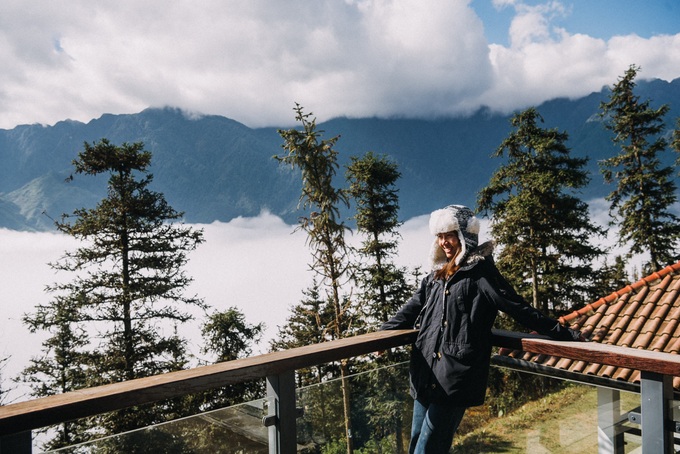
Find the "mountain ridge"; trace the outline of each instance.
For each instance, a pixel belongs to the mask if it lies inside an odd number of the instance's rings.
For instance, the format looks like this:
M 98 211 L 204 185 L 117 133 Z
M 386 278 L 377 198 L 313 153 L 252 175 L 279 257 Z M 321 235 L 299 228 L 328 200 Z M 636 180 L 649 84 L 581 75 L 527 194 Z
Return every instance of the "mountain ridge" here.
M 153 156 L 150 171 L 155 176 L 151 188 L 164 194 L 172 207 L 185 213 L 185 221 L 192 223 L 226 222 L 240 216 L 255 216 L 265 209 L 293 224 L 300 214 L 296 209 L 301 187 L 299 173 L 278 164 L 271 156 L 284 153 L 277 127 L 253 128 L 223 116 L 190 114 L 173 107 L 147 109 L 135 114 L 105 114 L 86 123 L 65 119 L 52 126 L 22 125 L 9 130 L 0 130 L 0 154 L 4 165 L 0 169 L 0 227 L 16 230 L 54 230 L 53 220 L 78 208 L 93 207 L 106 193 L 106 178 L 77 175 L 69 183 L 73 161 L 85 142 L 91 143 L 107 137 L 114 144 L 142 141 Z M 335 147 L 339 152 L 338 184 L 344 184 L 344 167 L 352 156 L 360 156 L 368 151 L 389 156 L 398 164 L 402 177 L 398 182 L 402 220 L 410 218 L 454 202 L 474 206 L 477 192 L 485 185 L 502 161 L 490 157 L 510 131 L 510 114 L 497 114 L 483 108 L 468 117 L 425 119 L 393 118 L 334 118 L 318 124 L 318 129 L 324 131 L 322 139 L 341 136 Z M 589 157 L 588 169 L 591 173 L 591 183 L 580 195 L 584 200 L 603 196 L 612 189 L 603 184 L 596 162 L 615 153 L 610 134 L 603 126 L 598 115 L 600 103 L 607 100 L 608 88 L 577 99 L 557 98 L 536 106 L 547 128 L 556 128 L 569 134 L 568 145 L 574 155 Z M 680 113 L 680 78 L 669 82 L 658 80 L 640 82 L 635 91 L 642 100 L 650 99 L 652 106 L 667 104 L 672 108 L 665 118 L 669 138 Z

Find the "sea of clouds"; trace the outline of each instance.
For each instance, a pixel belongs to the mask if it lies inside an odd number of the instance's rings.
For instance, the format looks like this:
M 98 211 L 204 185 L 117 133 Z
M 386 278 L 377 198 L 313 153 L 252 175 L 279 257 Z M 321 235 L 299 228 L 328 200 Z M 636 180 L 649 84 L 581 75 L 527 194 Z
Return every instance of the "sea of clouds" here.
M 226 223 L 218 222 L 193 227 L 203 229 L 205 242 L 190 254 L 185 270 L 194 280 L 187 290 L 187 295 L 198 295 L 211 307 L 210 311 L 237 307 L 251 324 L 264 323 L 266 327 L 262 342 L 254 347 L 255 353 L 263 353 L 268 350 L 269 342 L 286 322 L 290 309 L 303 298 L 302 291 L 311 285 L 314 274 L 309 268 L 311 257 L 305 234 L 271 214 L 265 212 L 256 217 L 235 219 Z M 74 239 L 58 233 L 30 233 L 0 229 L 0 275 L 2 279 L 2 316 L 0 320 L 0 358 L 9 358 L 1 372 L 5 387 L 14 387 L 5 403 L 27 399 L 25 387 L 7 382 L 27 366 L 31 357 L 42 354 L 41 342 L 46 337 L 46 333 L 30 333 L 20 320 L 23 314 L 32 312 L 37 304 L 49 304 L 51 297 L 44 287 L 70 278 L 62 272 L 57 273 L 48 265 L 79 246 Z M 428 216 L 420 216 L 404 222 L 400 229 L 401 239 L 395 261 L 397 265 L 427 270 L 427 258 L 432 241 L 428 228 Z M 194 311 L 195 320 L 185 325 L 180 331 L 190 342 L 190 352 L 200 359 L 200 327 L 205 315 L 202 311 Z M 590 202 L 593 221 L 604 226 L 608 220 L 606 204 L 601 201 Z M 481 241 L 488 239 L 488 220 L 482 220 Z M 352 234 L 347 237 L 350 243 L 358 245 L 362 239 L 360 235 Z M 598 240 L 603 244 L 612 244 L 613 230 L 609 239 Z
M 268 351 L 269 340 L 277 336 L 278 327 L 285 324 L 291 308 L 303 298 L 302 291 L 310 286 L 314 275 L 309 266 L 311 256 L 304 232 L 296 230 L 296 226 L 287 224 L 278 217 L 265 212 L 258 216 L 250 218 L 238 218 L 226 223 L 219 222 L 191 227 L 203 229 L 205 242 L 190 254 L 185 270 L 193 280 L 185 294 L 200 296 L 210 307 L 209 312 L 236 307 L 244 314 L 247 322 L 251 324 L 265 323 L 263 340 L 254 349 L 256 354 Z M 31 333 L 21 320 L 24 314 L 33 312 L 36 305 L 49 303 L 53 296 L 44 289 L 49 285 L 70 280 L 66 272 L 57 272 L 48 265 L 63 257 L 65 252 L 74 250 L 81 245 L 72 238 L 59 233 L 32 233 L 0 229 L 0 275 L 2 279 L 0 330 L 0 358 L 9 358 L 1 372 L 5 388 L 13 388 L 6 402 L 26 399 L 24 387 L 9 383 L 29 362 L 30 358 L 42 354 L 41 342 L 48 336 L 44 333 Z M 427 231 L 427 215 L 406 221 L 400 231 L 402 237 L 396 262 L 400 265 L 412 267 L 424 265 L 431 239 Z M 193 309 L 195 319 L 181 327 L 180 333 L 189 339 L 191 353 L 200 358 L 200 327 L 205 318 L 204 311 Z M 356 245 L 361 241 L 360 236 L 351 233 L 347 240 Z

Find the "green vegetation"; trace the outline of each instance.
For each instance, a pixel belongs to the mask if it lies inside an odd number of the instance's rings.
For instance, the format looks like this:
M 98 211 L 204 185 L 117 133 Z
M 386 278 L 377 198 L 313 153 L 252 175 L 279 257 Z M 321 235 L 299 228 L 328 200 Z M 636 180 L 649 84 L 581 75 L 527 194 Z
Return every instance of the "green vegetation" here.
M 320 141 L 314 120 L 297 105 L 297 120 L 302 123 L 303 130 L 280 131 L 288 156 L 276 158 L 283 163 L 299 167 L 302 172 L 303 186 L 301 204 L 312 211 L 310 215 L 301 218 L 300 228 L 307 233 L 313 259 L 312 268 L 325 287 L 316 282 L 304 292 L 305 298 L 293 308 L 287 325 L 279 330 L 279 337 L 271 346 L 278 349 L 339 338 L 377 328 L 393 314 L 412 292 L 413 286 L 408 283 L 407 270 L 396 267 L 392 261 L 398 245 L 398 198 L 395 184 L 400 175 L 396 164 L 384 156 L 379 157 L 370 152 L 360 158 L 352 157 L 346 173 L 349 189 L 337 189 L 332 184 L 337 168 L 337 154 L 333 148 L 338 138 Z M 395 445 L 389 452 L 404 452 L 404 407 L 411 407 L 410 399 L 402 392 L 405 376 L 393 376 L 388 368 L 379 377 L 370 373 L 357 384 L 350 384 L 346 377 L 353 372 L 374 369 L 406 358 L 403 348 L 385 355 L 298 371 L 297 379 L 300 384 L 318 383 L 340 375 L 341 391 L 334 394 L 318 389 L 307 410 L 315 416 L 316 429 L 324 441 L 324 452 L 352 452 L 361 445 L 386 443 L 391 438 Z M 357 230 L 363 237 L 362 246 L 355 251 L 344 243 L 345 224 L 339 221 L 338 205 L 348 205 L 350 200 L 356 203 Z M 338 433 L 334 408 L 339 408 L 340 403 L 345 417 L 345 434 Z M 354 397 L 350 399 L 350 386 Z
M 624 75 L 612 88 L 609 101 L 601 104 L 601 115 L 605 120 L 605 126 L 614 133 L 613 142 L 621 147 L 620 153 L 601 162 L 601 170 L 606 184 L 615 184 L 615 188 L 606 198 L 610 203 L 610 213 L 613 217 L 613 223 L 619 226 L 619 243 L 630 246 L 630 254 L 649 253 L 649 261 L 646 267 L 649 272 L 656 271 L 667 265 L 675 262 L 675 253 L 680 237 L 680 225 L 678 217 L 668 210 L 677 202 L 677 187 L 673 179 L 674 168 L 662 165 L 660 158 L 669 145 L 663 134 L 665 128 L 663 118 L 669 112 L 669 106 L 665 104 L 656 109 L 651 108 L 649 100 L 641 100 L 635 93 L 635 79 L 640 68 L 632 64 Z M 677 130 L 674 145 L 677 151 Z
M 216 363 L 235 360 L 251 356 L 253 347 L 260 342 L 265 325 L 261 323 L 254 325 L 247 322 L 244 314 L 235 307 L 231 307 L 223 311 L 216 311 L 207 316 L 207 320 L 203 323 L 201 331 L 203 342 L 201 349 L 202 354 L 212 356 L 212 360 L 207 363 Z M 204 411 L 221 408 L 247 401 L 257 399 L 265 394 L 264 379 L 230 385 L 207 391 L 200 396 L 191 397 L 193 401 L 201 401 L 200 410 Z
M 595 296 L 592 291 L 592 261 L 605 252 L 592 243 L 605 232 L 591 222 L 587 204 L 574 195 L 588 183 L 588 174 L 583 168 L 588 160 L 572 157 L 566 145 L 568 134 L 552 129 L 541 128 L 542 117 L 535 109 L 531 108 L 513 116 L 511 123 L 514 129 L 495 152 L 494 157 L 505 157 L 506 161 L 493 175 L 488 185 L 479 192 L 478 209 L 492 217 L 491 233 L 500 248 L 498 266 L 521 295 L 546 314 L 557 311 L 565 311 L 593 300 Z
M 283 147 L 288 153 L 284 156 L 274 156 L 282 164 L 301 169 L 303 185 L 300 199 L 301 207 L 312 210 L 309 216 L 300 217 L 300 228 L 307 234 L 307 238 L 312 254 L 312 262 L 310 266 L 321 279 L 327 291 L 327 296 L 333 310 L 333 317 L 330 328 L 335 339 L 339 339 L 357 331 L 353 323 L 357 321 L 351 299 L 343 296 L 341 292 L 342 281 L 347 279 L 346 274 L 350 267 L 348 249 L 344 236 L 348 228 L 340 219 L 340 207 L 348 205 L 347 195 L 344 190 L 334 187 L 333 178 L 338 170 L 337 153 L 333 148 L 338 137 L 319 141 L 321 132 L 316 130 L 316 120 L 309 114 L 305 114 L 302 107 L 297 105 L 295 109 L 297 121 L 302 124 L 303 131 L 292 129 L 279 132 L 284 141 Z M 350 391 L 347 379 L 349 372 L 349 360 L 342 360 L 339 365 L 342 381 L 343 411 L 348 454 L 353 452 L 352 439 L 352 422 L 350 416 Z
M 184 369 L 188 366 L 187 341 L 177 335 L 175 327 L 191 320 L 190 307 L 207 308 L 200 298 L 183 294 L 192 280 L 183 270 L 189 252 L 203 242 L 202 231 L 185 226 L 180 222 L 183 215 L 169 206 L 163 195 L 148 189 L 153 177 L 148 172 L 152 155 L 139 143 L 117 146 L 104 139 L 94 145 L 86 144 L 74 164 L 76 175 L 108 175 L 108 196 L 91 209 L 83 208 L 63 217 L 56 225 L 60 231 L 80 241 L 83 246 L 66 254 L 51 267 L 57 271 L 69 273 L 73 280 L 54 284 L 47 289 L 54 297 L 50 304 L 36 307 L 36 313 L 24 315 L 24 321 L 31 331 L 46 331 L 50 335 L 43 343 L 43 355 L 34 357 L 21 377 L 32 386 L 34 396 L 45 396 Z M 157 423 L 198 410 L 200 401 L 188 398 L 138 407 L 62 424 L 44 448 L 52 449 Z M 247 326 L 238 313 L 233 310 L 224 314 L 214 314 L 204 329 L 207 341 L 204 352 L 215 351 L 219 361 L 251 353 L 247 346 L 261 330 L 260 326 Z M 240 343 L 232 343 L 227 347 L 216 338 L 230 332 L 235 327 Z M 116 446 L 124 452 L 132 446 Z M 224 396 L 215 392 L 212 400 Z M 233 341 L 233 337 L 221 340 Z
M 377 157 L 371 151 L 360 158 L 352 157 L 347 170 L 347 177 L 350 183 L 349 192 L 356 204 L 356 215 L 357 229 L 364 239 L 358 251 L 358 265 L 355 275 L 359 303 L 368 325 L 378 327 L 390 318 L 412 294 L 414 287 L 407 282 L 407 269 L 397 268 L 391 260 L 397 252 L 399 235 L 397 229 L 401 224 L 398 219 L 399 206 L 396 182 L 400 176 L 396 164 L 385 156 Z M 404 377 L 396 374 L 391 367 L 382 374 L 369 375 L 368 394 L 361 400 L 367 402 L 368 420 L 375 433 L 370 441 L 379 445 L 392 436 L 395 445 L 387 452 L 402 454 L 406 449 L 403 442 L 405 433 L 403 417 L 404 407 L 411 404 L 410 398 L 399 391 L 404 385 Z M 407 359 L 406 349 L 394 349 L 374 358 L 371 367 L 378 367 Z
M 185 323 L 192 317 L 181 309 L 191 306 L 204 307 L 203 300 L 183 293 L 191 281 L 182 269 L 187 260 L 186 254 L 202 242 L 202 232 L 177 224 L 183 215 L 170 207 L 162 195 L 148 189 L 153 177 L 147 172 L 152 155 L 139 143 L 116 146 L 104 139 L 95 145 L 86 143 L 74 163 L 75 173 L 93 176 L 108 174 L 108 196 L 93 209 L 80 209 L 55 224 L 60 231 L 82 242 L 82 246 L 51 265 L 57 271 L 71 273 L 74 277 L 70 282 L 54 284 L 47 290 L 56 296 L 48 306 L 38 306 L 34 314 L 26 315 L 23 319 L 31 331 L 46 331 L 52 334 L 43 344 L 44 355 L 33 359 L 23 373 L 37 397 L 179 370 L 187 365 L 186 341 L 173 332 L 165 333 L 157 329 L 158 322 Z M 164 403 L 156 405 L 122 410 L 85 421 L 63 424 L 61 432 L 46 446 L 53 448 L 81 441 L 92 435 L 112 434 L 165 420 L 167 413 L 176 414 L 178 403 Z

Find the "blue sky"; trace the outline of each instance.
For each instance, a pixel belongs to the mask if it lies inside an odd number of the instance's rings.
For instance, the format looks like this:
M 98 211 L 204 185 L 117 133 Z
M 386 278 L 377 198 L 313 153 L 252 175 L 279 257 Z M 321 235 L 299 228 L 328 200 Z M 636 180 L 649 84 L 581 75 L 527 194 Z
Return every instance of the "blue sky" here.
M 176 106 L 194 114 L 221 114 L 251 126 L 285 126 L 293 123 L 292 108 L 297 101 L 321 120 L 339 116 L 420 117 L 466 115 L 484 106 L 499 112 L 513 111 L 557 97 L 580 97 L 614 83 L 632 63 L 641 66 L 640 79 L 658 78 L 669 81 L 680 76 L 680 2 L 674 0 L 366 0 L 202 0 L 94 2 L 90 0 L 3 0 L 0 4 L 0 128 L 12 128 L 20 124 L 52 124 L 65 118 L 86 122 L 105 113 L 136 113 L 148 107 Z
M 562 2 L 566 12 L 554 19 L 554 25 L 566 28 L 571 33 L 579 33 L 601 39 L 608 39 L 616 35 L 636 34 L 645 38 L 663 34 L 677 34 L 680 30 L 680 1 L 674 0 L 572 0 Z M 495 6 L 491 0 L 472 0 L 471 6 L 484 22 L 485 35 L 490 43 L 508 45 L 508 30 L 515 13 L 514 8 L 510 5 L 502 7 Z M 544 1 L 531 0 L 522 2 L 526 5 L 535 6 L 548 3 Z

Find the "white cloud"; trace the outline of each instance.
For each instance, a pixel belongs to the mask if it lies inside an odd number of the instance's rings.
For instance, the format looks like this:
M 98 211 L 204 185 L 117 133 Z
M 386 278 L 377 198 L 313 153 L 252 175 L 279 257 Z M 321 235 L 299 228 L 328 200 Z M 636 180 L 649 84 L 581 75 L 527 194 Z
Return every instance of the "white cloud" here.
M 625 69 L 632 63 L 641 66 L 640 77 L 647 78 L 660 78 L 666 80 L 672 80 L 680 77 L 680 33 L 673 35 L 661 35 L 646 39 L 636 35 L 618 36 L 612 38 L 608 43 L 606 58 L 615 68 L 619 69 L 618 76 L 622 76 Z
M 560 30 L 554 30 L 551 26 L 551 19 L 557 16 L 563 16 L 565 12 L 564 6 L 559 2 L 553 1 L 548 3 L 535 6 L 529 6 L 520 2 L 516 2 L 512 5 L 516 8 L 516 15 L 512 21 L 509 32 L 510 37 L 511 47 L 522 47 L 539 42 L 549 42 L 554 33 Z
M 680 34 L 655 36 L 647 39 L 635 35 L 615 36 L 606 41 L 581 34 L 571 34 L 566 30 L 552 25 L 553 19 L 569 13 L 560 2 L 553 1 L 548 3 L 532 7 L 520 2 L 513 2 L 516 12 L 510 28 L 510 47 L 490 44 L 490 57 L 495 77 L 493 87 L 476 100 L 497 110 L 506 112 L 540 103 L 545 100 L 560 97 L 580 97 L 599 90 L 604 86 L 613 84 L 632 63 L 641 66 L 640 78 L 659 78 L 670 81 L 680 76 Z
M 530 7 L 518 0 L 495 0 L 497 8 L 511 8 L 515 15 L 509 30 L 511 46 L 490 45 L 485 41 L 483 25 L 468 0 L 331 0 L 323 2 L 292 0 L 288 2 L 213 0 L 198 3 L 182 0 L 174 2 L 121 0 L 117 2 L 10 0 L 0 3 L 0 55 L 4 68 L 0 78 L 0 127 L 10 128 L 20 123 L 51 123 L 68 118 L 87 121 L 104 113 L 135 113 L 147 107 L 170 105 L 197 112 L 225 115 L 252 126 L 292 124 L 292 103 L 299 102 L 323 119 L 335 116 L 431 116 L 468 112 L 486 104 L 497 110 L 511 110 L 558 96 L 581 96 L 614 82 L 632 62 L 642 66 L 641 76 L 671 79 L 680 76 L 680 34 L 646 39 L 635 36 L 614 37 L 607 41 L 577 34 L 554 26 L 555 20 L 569 14 L 564 2 L 552 1 Z

